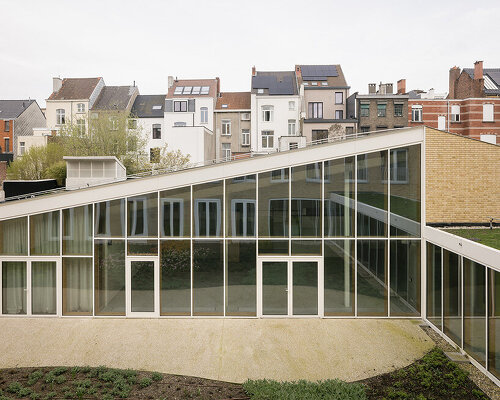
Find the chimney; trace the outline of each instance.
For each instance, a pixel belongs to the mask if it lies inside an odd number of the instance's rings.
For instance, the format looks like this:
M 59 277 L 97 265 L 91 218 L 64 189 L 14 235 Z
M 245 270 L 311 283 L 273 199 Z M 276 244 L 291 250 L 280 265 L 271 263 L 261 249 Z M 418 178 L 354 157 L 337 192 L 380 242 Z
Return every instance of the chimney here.
M 168 76 L 168 89 L 172 87 L 174 82 L 174 80 L 173 76 Z
M 297 64 L 296 68 L 295 73 L 296 71 L 296 75 L 298 79 L 302 80 L 302 77 L 300 65 L 299 67 Z
M 369 83 L 368 86 L 368 93 L 371 94 L 375 94 L 376 92 L 376 84 L 374 83 Z
M 256 76 L 256 69 L 255 64 L 252 68 L 252 76 Z
M 474 64 L 474 80 L 484 79 L 483 78 L 483 61 L 476 61 Z
M 380 81 L 379 88 L 379 94 L 385 95 L 386 93 L 386 85 L 381 83 Z
M 397 94 L 405 94 L 406 92 L 406 79 L 399 79 L 397 83 Z
M 387 83 L 385 84 L 386 90 L 386 94 L 393 94 L 393 84 L 391 83 Z
M 219 96 L 220 92 L 220 78 L 218 77 L 215 78 L 217 82 L 217 89 L 216 96 Z
M 53 80 L 53 92 L 57 92 L 61 89 L 62 85 L 62 79 L 58 77 L 54 77 Z
M 450 99 L 454 99 L 455 97 L 455 85 L 457 80 L 460 75 L 461 72 L 459 67 L 453 66 L 449 71 L 449 91 L 448 98 Z

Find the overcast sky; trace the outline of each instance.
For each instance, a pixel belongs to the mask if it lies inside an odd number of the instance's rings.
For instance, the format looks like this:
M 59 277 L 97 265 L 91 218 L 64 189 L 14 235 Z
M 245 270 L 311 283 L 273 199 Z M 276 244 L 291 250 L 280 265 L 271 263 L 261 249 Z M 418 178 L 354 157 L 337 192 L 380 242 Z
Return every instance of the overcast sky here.
M 0 0 L 0 99 L 36 98 L 42 108 L 52 89 L 52 77 L 103 77 L 107 85 L 129 85 L 135 80 L 141 94 L 166 94 L 168 75 L 189 79 L 221 77 L 221 91 L 246 91 L 250 89 L 251 66 L 255 65 L 258 70 L 293 70 L 295 64 L 341 64 L 351 91 L 366 92 L 368 82 L 395 82 L 401 78 L 407 78 L 407 89 L 425 89 L 448 90 L 448 71 L 451 66 L 472 67 L 475 60 L 484 60 L 484 67 L 500 67 L 500 1 L 440 1 L 299 0 L 276 1 L 270 0 L 221 1 L 99 0 L 70 1 L 56 0 Z

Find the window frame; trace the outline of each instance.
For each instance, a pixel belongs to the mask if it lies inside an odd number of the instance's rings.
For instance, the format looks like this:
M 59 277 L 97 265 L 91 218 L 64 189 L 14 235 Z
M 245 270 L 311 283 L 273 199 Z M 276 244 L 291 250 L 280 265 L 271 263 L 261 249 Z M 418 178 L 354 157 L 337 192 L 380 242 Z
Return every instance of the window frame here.
M 200 124 L 208 124 L 208 107 L 201 107 L 200 110 Z
M 335 92 L 335 103 L 336 105 L 340 105 L 344 104 L 344 96 L 343 92 Z M 340 102 L 338 101 L 338 97 L 340 94 Z
M 232 159 L 231 158 L 232 153 L 231 148 L 231 143 L 222 143 L 221 146 L 222 153 L 223 157 L 223 159 L 228 160 Z M 227 145 L 229 145 L 229 148 L 227 148 Z M 226 148 L 225 146 L 226 144 Z M 227 154 L 228 153 L 230 154 Z
M 83 103 L 77 103 L 77 113 L 85 113 L 85 104 Z
M 385 103 L 377 103 L 377 117 L 383 118 L 387 117 L 387 104 Z
M 262 122 L 273 122 L 274 106 L 270 105 L 265 105 L 261 106 L 261 108 L 262 113 L 261 114 L 262 118 Z
M 423 113 L 422 109 L 423 109 L 421 105 L 412 105 L 412 117 L 411 121 L 414 122 L 422 122 L 423 118 Z
M 492 103 L 486 103 L 482 104 L 483 113 L 482 122 L 495 122 L 494 113 L 494 104 Z M 487 119 L 486 116 L 490 117 L 492 118 Z M 489 108 L 489 112 L 488 110 Z
M 221 237 L 221 199 L 194 199 L 194 217 L 195 233 L 194 237 L 198 238 L 200 237 Z M 209 203 L 216 203 L 216 232 L 215 236 L 212 236 L 209 234 L 210 230 L 210 210 Z M 206 204 L 205 213 L 205 232 L 208 232 L 204 236 L 200 236 L 200 228 L 199 221 L 200 223 L 199 206 L 202 202 Z
M 231 120 L 230 120 L 225 119 L 221 120 L 221 135 L 224 136 L 231 136 Z
M 261 131 L 261 144 L 263 149 L 273 149 L 274 147 L 274 131 L 268 130 L 265 130 Z M 266 146 L 264 146 L 264 138 L 266 142 Z M 270 147 L 269 145 L 269 140 L 271 143 Z
M 161 133 L 162 135 L 161 128 L 161 124 L 152 124 L 152 139 L 156 140 L 161 139 Z
M 360 117 L 369 117 L 370 111 L 370 104 L 364 103 L 360 103 Z
M 335 119 L 342 120 L 344 116 L 343 115 L 343 110 L 335 110 Z
M 297 135 L 296 126 L 296 120 L 294 119 L 288 119 L 288 136 L 299 136 Z
M 187 112 L 188 108 L 187 100 L 174 100 L 173 109 L 174 112 Z M 184 107 L 184 111 L 183 109 Z M 180 109 L 177 109 L 178 108 Z
M 65 109 L 56 109 L 56 125 L 65 125 L 66 123 L 65 113 Z
M 323 119 L 323 102 L 308 102 L 308 118 L 311 119 Z
M 242 129 L 241 136 L 242 134 L 242 140 L 241 145 L 244 146 L 249 146 L 250 144 L 250 130 L 248 129 Z M 245 139 L 246 138 L 248 139 Z
M 401 103 L 394 103 L 394 117 L 403 117 L 403 104 Z

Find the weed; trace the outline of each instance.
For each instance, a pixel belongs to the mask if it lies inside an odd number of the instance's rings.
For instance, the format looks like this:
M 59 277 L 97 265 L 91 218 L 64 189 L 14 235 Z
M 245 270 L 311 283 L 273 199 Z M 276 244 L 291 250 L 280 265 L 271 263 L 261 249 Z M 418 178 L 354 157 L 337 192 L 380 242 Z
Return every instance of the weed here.
M 49 400 L 57 396 L 57 393 L 55 392 L 50 392 L 46 394 L 43 399 L 45 400 Z
M 155 381 L 161 381 L 163 379 L 163 375 L 162 374 L 157 372 L 153 372 L 151 376 L 152 380 Z
M 37 370 L 30 374 L 28 379 L 27 382 L 28 385 L 31 386 L 38 382 L 38 380 L 44 376 L 44 374 L 41 370 Z
M 23 388 L 21 384 L 20 383 L 16 381 L 9 384 L 9 385 L 5 390 L 10 393 L 17 394 L 18 394 L 21 389 Z
M 40 398 L 40 394 L 36 393 L 37 392 L 32 392 L 29 396 L 30 400 L 39 400 Z
M 21 397 L 25 397 L 29 396 L 32 392 L 32 390 L 31 389 L 26 387 L 22 387 L 17 393 L 18 396 Z
M 152 380 L 149 378 L 144 378 L 139 381 L 139 385 L 143 388 L 145 388 L 151 385 L 152 384 Z

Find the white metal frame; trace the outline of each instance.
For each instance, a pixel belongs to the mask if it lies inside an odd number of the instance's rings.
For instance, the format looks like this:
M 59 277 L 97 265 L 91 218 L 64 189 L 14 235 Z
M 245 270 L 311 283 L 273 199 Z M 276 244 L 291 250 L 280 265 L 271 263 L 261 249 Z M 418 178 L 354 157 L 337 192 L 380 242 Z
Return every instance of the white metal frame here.
M 125 288 L 126 310 L 126 317 L 131 318 L 156 318 L 160 316 L 160 281 L 159 260 L 159 256 L 126 256 L 125 279 Z M 131 284 L 132 282 L 131 267 L 132 262 L 142 262 L 140 261 L 154 262 L 154 312 L 132 312 Z

